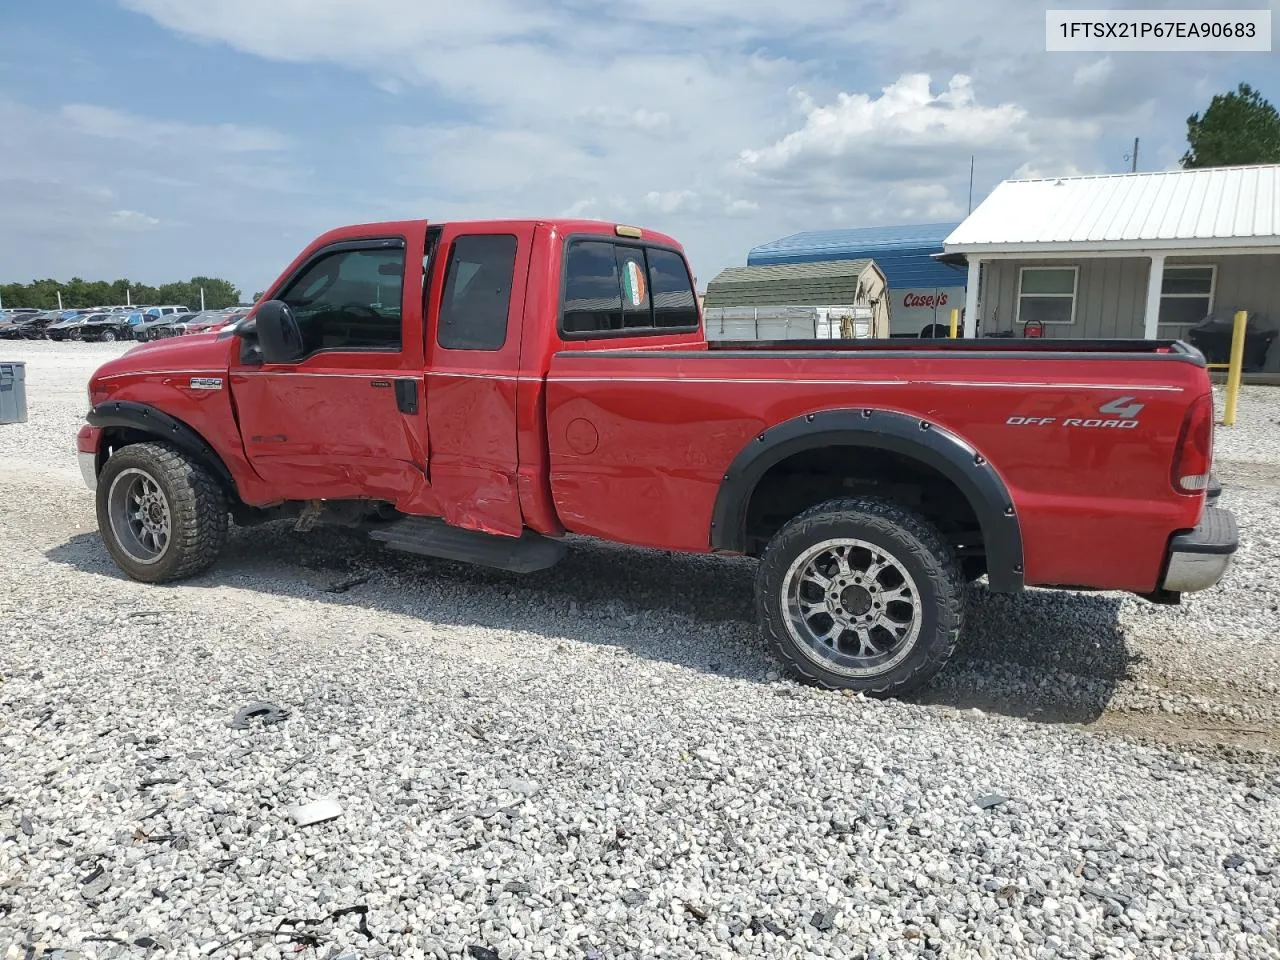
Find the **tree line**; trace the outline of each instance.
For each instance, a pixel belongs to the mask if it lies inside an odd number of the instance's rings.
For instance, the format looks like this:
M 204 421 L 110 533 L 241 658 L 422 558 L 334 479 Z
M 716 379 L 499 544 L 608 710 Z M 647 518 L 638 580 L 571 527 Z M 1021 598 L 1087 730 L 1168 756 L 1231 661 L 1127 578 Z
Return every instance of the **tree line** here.
M 216 309 L 239 305 L 242 292 L 230 282 L 220 278 L 197 276 L 189 280 L 151 286 L 122 279 L 111 281 L 87 281 L 76 276 L 68 281 L 49 279 L 37 280 L 27 284 L 15 283 L 0 285 L 0 300 L 6 308 L 29 307 L 54 310 L 59 304 L 59 293 L 64 310 L 129 303 L 151 305 L 184 305 L 194 310 L 200 309 L 203 288 L 205 309 Z

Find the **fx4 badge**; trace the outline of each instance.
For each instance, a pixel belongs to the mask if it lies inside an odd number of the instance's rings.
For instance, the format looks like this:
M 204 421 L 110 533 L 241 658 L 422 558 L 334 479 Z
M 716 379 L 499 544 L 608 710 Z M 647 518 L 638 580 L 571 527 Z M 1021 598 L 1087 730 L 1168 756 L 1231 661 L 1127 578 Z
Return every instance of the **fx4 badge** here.
M 1006 425 L 1039 426 L 1050 426 L 1056 424 L 1066 428 L 1135 429 L 1141 424 L 1137 418 L 1145 405 L 1137 402 L 1134 396 L 1122 396 L 1107 402 L 1096 408 L 1096 412 L 1106 417 L 1074 417 L 1068 418 L 1046 417 L 1011 417 L 1006 420 Z

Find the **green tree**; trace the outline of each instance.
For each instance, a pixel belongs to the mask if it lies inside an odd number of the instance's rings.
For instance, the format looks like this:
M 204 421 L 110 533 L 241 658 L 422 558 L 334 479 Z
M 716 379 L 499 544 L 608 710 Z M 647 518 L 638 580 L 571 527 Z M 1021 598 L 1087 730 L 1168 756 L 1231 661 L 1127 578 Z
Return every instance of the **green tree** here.
M 6 307 L 35 307 L 45 309 L 57 308 L 60 293 L 62 306 L 66 309 L 125 304 L 127 298 L 133 305 L 154 305 L 181 304 L 197 310 L 200 306 L 200 291 L 204 290 L 206 307 L 210 309 L 239 305 L 241 291 L 225 279 L 200 276 L 190 280 L 153 286 L 120 279 L 113 281 L 87 281 L 77 276 L 65 281 L 48 278 L 25 283 L 0 283 L 0 299 Z
M 200 300 L 200 289 L 204 289 L 205 306 L 208 310 L 239 305 L 241 294 L 240 290 L 228 281 L 218 278 L 198 276 L 191 279 L 190 284 L 193 289 L 195 300 L 194 306 L 198 307 Z
M 1187 138 L 1189 147 L 1180 162 L 1185 169 L 1251 164 L 1280 163 L 1280 112 L 1247 84 L 1241 82 L 1236 91 L 1215 96 L 1203 114 L 1192 114 L 1187 121 Z

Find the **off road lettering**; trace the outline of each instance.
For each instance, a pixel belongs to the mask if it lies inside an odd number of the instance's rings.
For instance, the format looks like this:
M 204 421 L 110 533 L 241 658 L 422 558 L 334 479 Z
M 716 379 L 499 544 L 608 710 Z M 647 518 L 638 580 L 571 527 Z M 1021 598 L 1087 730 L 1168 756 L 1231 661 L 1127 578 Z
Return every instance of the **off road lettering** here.
M 1062 423 L 1064 427 L 1100 428 L 1105 429 L 1135 429 L 1140 425 L 1138 420 L 1110 420 L 1069 418 Z

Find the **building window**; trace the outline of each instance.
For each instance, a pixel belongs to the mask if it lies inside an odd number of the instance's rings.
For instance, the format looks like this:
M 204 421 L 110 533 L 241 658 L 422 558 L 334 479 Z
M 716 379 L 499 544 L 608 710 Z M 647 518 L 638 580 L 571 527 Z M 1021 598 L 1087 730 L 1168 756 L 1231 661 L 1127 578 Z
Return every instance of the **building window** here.
M 1044 324 L 1074 324 L 1078 268 L 1073 267 L 1025 267 L 1020 269 L 1017 322 L 1023 324 L 1034 321 Z
M 1164 270 L 1158 323 L 1164 325 L 1189 326 L 1199 322 L 1212 312 L 1215 287 L 1216 269 L 1213 265 L 1166 266 Z

